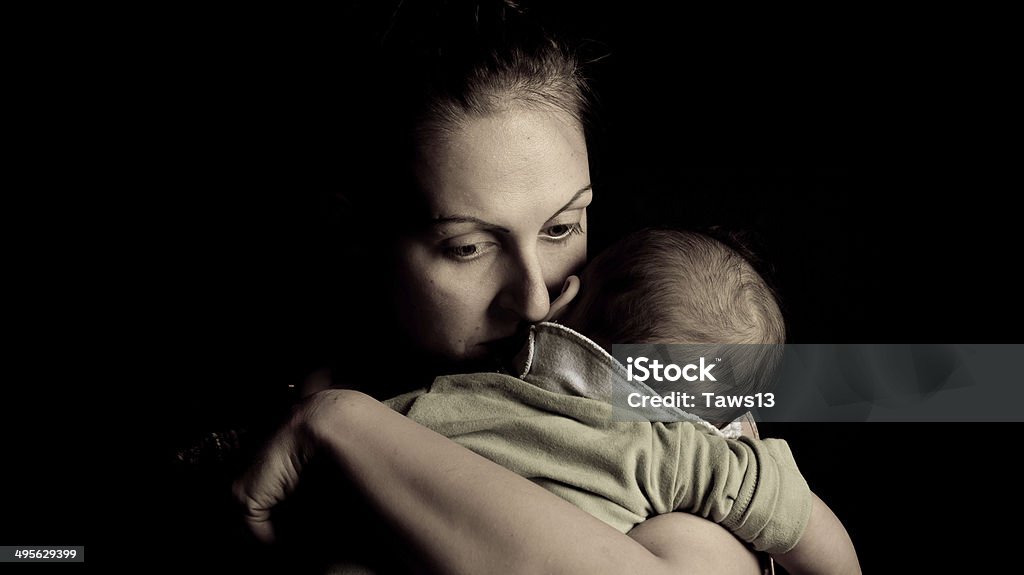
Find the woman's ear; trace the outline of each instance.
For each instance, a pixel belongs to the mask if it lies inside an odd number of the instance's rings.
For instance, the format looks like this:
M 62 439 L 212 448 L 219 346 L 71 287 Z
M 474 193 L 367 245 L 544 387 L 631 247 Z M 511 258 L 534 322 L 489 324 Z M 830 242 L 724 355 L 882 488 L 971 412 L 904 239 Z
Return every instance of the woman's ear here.
M 568 305 L 576 296 L 579 292 L 580 286 L 580 280 L 578 276 L 574 275 L 570 275 L 566 280 L 563 286 L 561 294 L 552 302 L 548 314 L 542 321 L 552 321 L 560 317 Z

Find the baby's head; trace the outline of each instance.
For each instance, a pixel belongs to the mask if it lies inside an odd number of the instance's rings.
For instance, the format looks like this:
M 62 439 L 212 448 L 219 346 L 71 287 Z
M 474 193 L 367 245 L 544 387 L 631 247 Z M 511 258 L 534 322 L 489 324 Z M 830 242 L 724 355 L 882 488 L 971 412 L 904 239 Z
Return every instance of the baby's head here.
M 736 385 L 728 390 L 729 395 L 749 395 L 764 391 L 770 386 L 781 358 L 781 346 L 785 341 L 784 321 L 772 290 L 743 255 L 719 241 L 701 233 L 656 229 L 647 229 L 632 234 L 606 249 L 587 265 L 580 280 L 580 293 L 558 321 L 587 336 L 610 352 L 612 344 L 640 343 L 651 344 L 685 344 L 706 346 L 710 353 L 721 344 L 761 344 L 730 348 L 728 368 Z M 725 393 L 720 384 L 698 381 L 686 386 L 690 394 L 706 392 Z M 746 409 L 716 411 L 712 414 L 717 421 L 738 417 Z

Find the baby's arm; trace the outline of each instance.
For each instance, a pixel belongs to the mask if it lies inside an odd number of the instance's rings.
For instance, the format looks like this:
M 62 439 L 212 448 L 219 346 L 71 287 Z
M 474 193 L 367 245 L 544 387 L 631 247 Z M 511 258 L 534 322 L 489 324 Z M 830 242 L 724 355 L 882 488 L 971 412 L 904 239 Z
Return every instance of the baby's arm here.
M 653 481 L 672 481 L 671 510 L 694 513 L 719 523 L 759 550 L 768 552 L 793 574 L 810 573 L 860 573 L 858 561 L 851 541 L 841 523 L 822 501 L 812 494 L 798 469 L 786 442 L 776 439 L 758 440 L 745 437 L 737 440 L 712 435 L 690 424 L 654 425 L 654 430 L 661 440 L 655 442 L 655 447 L 674 451 L 679 458 L 673 478 L 655 475 Z M 667 461 L 672 451 L 655 453 L 655 461 Z M 656 502 L 655 509 L 660 513 L 665 511 L 664 505 Z M 664 493 L 655 482 L 652 493 Z M 663 473 L 671 473 L 670 466 L 661 468 Z
M 651 425 L 655 436 L 653 458 L 655 471 L 646 481 L 645 492 L 650 494 L 653 510 L 659 514 L 671 511 L 683 511 L 696 514 L 715 521 L 758 550 L 773 554 L 788 552 L 798 543 L 808 523 L 812 508 L 811 493 L 797 466 L 787 443 L 776 439 L 758 440 L 745 437 L 730 439 L 710 433 L 705 429 L 689 423 L 655 424 Z
M 791 575 L 827 573 L 832 574 L 860 574 L 861 570 L 855 549 L 849 536 L 842 524 L 825 503 L 812 493 L 812 508 L 808 523 L 803 535 L 797 544 L 791 551 L 773 556 Z

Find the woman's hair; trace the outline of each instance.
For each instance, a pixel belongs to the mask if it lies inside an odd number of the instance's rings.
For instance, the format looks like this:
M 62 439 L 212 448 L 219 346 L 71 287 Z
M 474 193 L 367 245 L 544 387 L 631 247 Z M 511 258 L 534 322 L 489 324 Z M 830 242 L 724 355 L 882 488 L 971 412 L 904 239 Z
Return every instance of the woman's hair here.
M 412 171 L 413 162 L 424 146 L 431 146 L 454 131 L 467 120 L 517 108 L 562 112 L 585 128 L 589 123 L 591 98 L 580 55 L 567 42 L 550 33 L 531 10 L 512 0 L 406 0 L 395 3 L 376 19 L 358 14 L 352 16 L 358 22 L 376 22 L 354 61 L 350 110 L 349 135 L 357 137 L 355 156 L 349 158 L 352 169 L 363 173 L 368 185 L 355 184 L 340 192 L 346 208 L 358 214 L 385 204 L 392 214 L 396 207 L 415 208 L 406 202 L 415 199 L 415 182 Z
M 439 1 L 404 2 L 395 15 L 384 41 L 384 55 L 392 60 L 384 65 L 402 74 L 389 76 L 405 87 L 394 93 L 404 98 L 404 108 L 410 111 L 413 130 L 420 135 L 450 128 L 468 117 L 492 114 L 518 105 L 533 109 L 561 110 L 582 123 L 587 110 L 588 90 L 577 53 L 545 29 L 539 20 L 520 3 L 507 0 Z

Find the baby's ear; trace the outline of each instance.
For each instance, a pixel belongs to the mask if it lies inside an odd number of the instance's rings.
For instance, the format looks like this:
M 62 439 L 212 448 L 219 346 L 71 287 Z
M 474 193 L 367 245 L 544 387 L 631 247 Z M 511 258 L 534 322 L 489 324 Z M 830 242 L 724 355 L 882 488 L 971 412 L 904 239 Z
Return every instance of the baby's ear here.
M 574 299 L 579 292 L 580 286 L 580 280 L 578 276 L 574 275 L 570 275 L 566 280 L 563 286 L 561 294 L 552 302 L 548 314 L 542 321 L 552 321 L 558 319 L 567 308 L 569 303 Z

